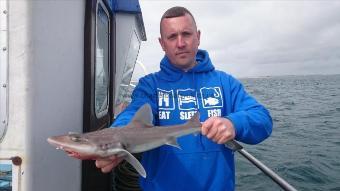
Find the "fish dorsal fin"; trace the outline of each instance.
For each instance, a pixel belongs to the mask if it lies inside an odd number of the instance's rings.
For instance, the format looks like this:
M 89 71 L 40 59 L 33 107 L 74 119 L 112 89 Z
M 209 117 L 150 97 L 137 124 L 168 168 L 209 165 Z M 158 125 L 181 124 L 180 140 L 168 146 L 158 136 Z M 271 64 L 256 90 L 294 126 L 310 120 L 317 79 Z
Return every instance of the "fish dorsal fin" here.
M 117 156 L 121 157 L 133 166 L 136 170 L 142 177 L 146 178 L 146 172 L 143 166 L 142 165 L 131 153 L 124 149 L 120 148 L 113 149 L 115 154 L 116 152 Z
M 150 127 L 154 125 L 152 125 L 153 120 L 153 116 L 151 106 L 148 104 L 143 104 L 145 105 L 141 106 L 135 114 L 133 118 L 130 123 L 131 125 L 131 123 L 135 126 L 146 127 Z
M 185 125 L 192 128 L 196 127 L 197 128 L 201 127 L 202 125 L 200 121 L 200 113 L 197 111 L 191 119 L 187 121 Z

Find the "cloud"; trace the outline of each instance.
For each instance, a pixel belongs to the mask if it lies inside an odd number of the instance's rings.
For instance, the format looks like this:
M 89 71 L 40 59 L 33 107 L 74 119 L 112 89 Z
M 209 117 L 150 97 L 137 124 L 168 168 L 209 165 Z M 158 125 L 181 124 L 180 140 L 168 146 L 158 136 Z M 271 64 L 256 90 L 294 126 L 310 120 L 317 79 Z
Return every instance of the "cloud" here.
M 151 72 L 159 70 L 159 62 L 164 54 L 158 43 L 160 17 L 166 9 L 178 5 L 187 7 L 194 14 L 198 27 L 202 31 L 200 48 L 208 50 L 214 65 L 218 68 L 239 77 L 271 75 L 304 74 L 319 74 L 340 73 L 340 32 L 340 1 L 244 1 L 164 1 L 140 0 L 148 41 L 142 44 L 140 52 L 139 60 L 144 63 Z

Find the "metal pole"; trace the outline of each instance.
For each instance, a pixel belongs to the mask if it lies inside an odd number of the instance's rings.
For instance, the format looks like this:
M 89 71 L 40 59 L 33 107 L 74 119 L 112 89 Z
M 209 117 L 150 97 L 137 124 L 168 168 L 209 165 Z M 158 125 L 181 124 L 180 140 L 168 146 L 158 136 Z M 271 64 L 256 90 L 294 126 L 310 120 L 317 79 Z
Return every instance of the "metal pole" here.
M 286 191 L 297 191 L 296 189 L 283 179 L 277 174 L 265 165 L 264 164 L 249 153 L 237 142 L 233 140 L 226 142 L 225 145 L 226 147 L 234 151 L 237 151 L 248 160 L 258 168 L 264 173 L 268 176 L 283 189 Z
M 245 150 L 243 149 L 237 151 L 257 167 L 264 173 L 268 176 L 276 183 L 282 188 L 286 191 L 297 191 L 296 189 L 283 179 L 269 168 L 260 161 L 253 156 Z

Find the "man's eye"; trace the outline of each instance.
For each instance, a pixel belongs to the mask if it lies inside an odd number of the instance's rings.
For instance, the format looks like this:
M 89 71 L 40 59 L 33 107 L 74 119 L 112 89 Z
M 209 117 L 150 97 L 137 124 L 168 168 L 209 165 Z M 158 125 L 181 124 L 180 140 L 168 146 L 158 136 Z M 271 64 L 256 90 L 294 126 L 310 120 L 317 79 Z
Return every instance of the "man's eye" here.
M 191 36 L 191 33 L 187 32 L 184 32 L 183 35 L 184 37 L 188 37 Z
M 176 39 L 176 35 L 172 35 L 168 36 L 168 39 L 171 40 Z

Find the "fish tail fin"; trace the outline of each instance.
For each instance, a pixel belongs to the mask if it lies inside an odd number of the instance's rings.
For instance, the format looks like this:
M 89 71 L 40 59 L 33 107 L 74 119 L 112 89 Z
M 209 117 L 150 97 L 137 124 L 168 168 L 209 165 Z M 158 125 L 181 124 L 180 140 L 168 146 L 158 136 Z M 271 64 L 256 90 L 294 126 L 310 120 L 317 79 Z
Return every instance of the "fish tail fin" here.
M 150 127 L 152 127 L 153 121 L 153 115 L 151 107 L 149 104 L 145 104 L 138 109 L 130 123 L 131 124 L 133 124 L 133 126 Z
M 196 128 L 200 128 L 202 125 L 200 121 L 200 113 L 197 111 L 191 119 L 187 121 L 185 125 L 189 127 Z

